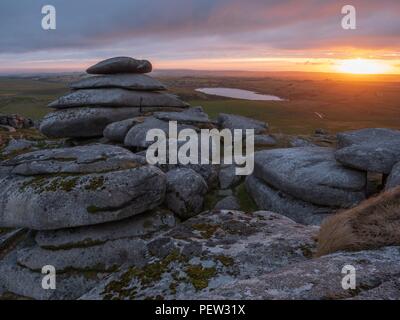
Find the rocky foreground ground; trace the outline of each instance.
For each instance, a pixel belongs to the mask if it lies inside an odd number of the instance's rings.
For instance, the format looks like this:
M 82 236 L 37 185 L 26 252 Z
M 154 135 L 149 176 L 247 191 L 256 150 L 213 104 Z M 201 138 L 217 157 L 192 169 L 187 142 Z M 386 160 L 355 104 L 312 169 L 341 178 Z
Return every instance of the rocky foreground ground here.
M 149 61 L 121 57 L 105 60 L 88 69 L 89 76 L 71 85 L 72 92 L 50 103 L 52 110 L 34 129 L 31 121 L 18 116 L 1 116 L 2 143 L 0 173 L 0 294 L 1 298 L 71 299 L 400 299 L 400 250 L 396 215 L 391 214 L 389 223 L 374 220 L 376 212 L 368 216 L 371 225 L 379 226 L 377 233 L 385 235 L 385 240 L 360 246 L 356 251 L 340 251 L 322 255 L 317 254 L 320 225 L 334 215 L 340 215 L 368 201 L 370 197 L 400 185 L 400 132 L 396 130 L 373 128 L 341 133 L 334 137 L 320 128 L 313 135 L 300 137 L 269 134 L 267 123 L 231 114 L 221 114 L 214 121 L 199 107 L 193 107 L 166 92 L 165 85 L 145 74 L 153 69 Z M 176 121 L 179 129 L 255 129 L 255 172 L 245 178 L 236 175 L 234 165 L 149 165 L 144 155 L 150 144 L 144 140 L 148 129 L 158 128 L 168 134 L 168 121 Z M 57 273 L 57 290 L 42 289 L 42 268 L 45 264 L 54 266 Z M 355 266 L 358 284 L 355 289 L 342 289 L 342 268 L 346 265 Z M 398 204 L 394 203 L 390 210 L 398 213 Z

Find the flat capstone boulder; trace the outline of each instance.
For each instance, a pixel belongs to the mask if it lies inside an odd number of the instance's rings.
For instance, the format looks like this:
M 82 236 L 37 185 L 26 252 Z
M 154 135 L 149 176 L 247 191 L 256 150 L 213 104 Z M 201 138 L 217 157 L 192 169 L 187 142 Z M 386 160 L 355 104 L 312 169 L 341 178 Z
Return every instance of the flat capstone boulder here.
M 103 88 L 101 89 L 84 89 L 75 91 L 59 98 L 48 105 L 48 107 L 57 109 L 94 106 L 103 107 L 139 107 L 143 108 L 150 107 L 171 107 L 184 108 L 189 105 L 174 95 L 165 93 L 129 90 L 118 88 Z
M 86 77 L 74 83 L 70 84 L 70 88 L 74 90 L 87 89 L 112 88 L 121 88 L 130 90 L 157 91 L 165 90 L 166 88 L 162 83 L 157 80 L 145 75 L 139 74 L 115 74 L 113 75 L 106 75 L 94 76 Z
M 129 73 L 149 73 L 152 71 L 152 67 L 151 63 L 147 60 L 139 60 L 129 57 L 113 57 L 115 58 L 110 58 L 102 61 L 88 68 L 86 71 L 89 74 L 106 74 Z

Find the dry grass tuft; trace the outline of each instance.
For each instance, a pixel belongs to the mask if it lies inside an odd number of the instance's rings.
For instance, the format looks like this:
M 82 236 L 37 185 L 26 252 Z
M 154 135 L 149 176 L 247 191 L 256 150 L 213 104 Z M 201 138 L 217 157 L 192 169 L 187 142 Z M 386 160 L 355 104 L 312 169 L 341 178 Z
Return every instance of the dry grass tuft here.
M 320 256 L 339 251 L 357 251 L 369 249 L 375 249 L 383 246 L 400 245 L 400 186 L 382 193 L 375 197 L 366 200 L 357 206 L 348 210 L 340 212 L 326 219 L 322 225 L 318 237 L 318 244 L 316 256 Z

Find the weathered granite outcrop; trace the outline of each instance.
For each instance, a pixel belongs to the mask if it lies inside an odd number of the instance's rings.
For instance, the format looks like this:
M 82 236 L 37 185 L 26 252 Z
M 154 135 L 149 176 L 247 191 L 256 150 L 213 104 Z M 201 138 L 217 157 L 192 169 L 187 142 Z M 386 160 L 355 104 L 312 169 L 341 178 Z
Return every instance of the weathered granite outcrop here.
M 150 298 L 179 299 L 196 298 L 203 294 L 211 294 L 215 289 L 236 279 L 244 279 L 257 276 L 295 262 L 305 261 L 310 258 L 315 247 L 314 236 L 317 228 L 297 224 L 285 217 L 269 212 L 257 212 L 250 214 L 246 214 L 236 211 L 219 211 L 199 215 L 190 219 L 152 241 L 148 245 L 148 249 L 152 257 L 144 267 L 133 266 L 122 270 L 101 283 L 95 288 L 80 298 L 85 299 L 146 299 Z
M 91 289 L 103 279 L 126 263 L 143 267 L 147 260 L 147 243 L 159 234 L 168 230 L 176 225 L 176 219 L 171 212 L 164 210 L 155 210 L 120 221 L 93 226 L 36 232 L 36 236 L 32 233 L 13 247 L 9 248 L 4 258 L 0 257 L 0 296 L 6 295 L 37 299 L 76 299 Z M 41 270 L 44 265 L 53 265 L 57 273 L 57 290 L 45 290 L 41 287 L 43 276 Z
M 261 276 L 256 276 L 249 279 L 235 281 L 215 289 L 211 294 L 204 294 L 198 298 L 202 299 L 224 299 L 247 300 L 251 299 L 296 300 L 369 299 L 391 299 L 398 300 L 400 296 L 400 290 L 397 285 L 400 272 L 400 247 L 386 247 L 378 250 L 347 253 L 341 252 L 314 259 L 299 262 L 265 274 Z M 356 290 L 343 290 L 342 283 L 344 275 L 341 271 L 346 264 L 354 267 L 356 271 Z
M 251 175 L 246 178 L 245 183 L 246 189 L 260 210 L 270 210 L 286 216 L 295 221 L 307 225 L 319 225 L 328 216 L 336 210 L 334 208 L 319 206 L 313 204 L 293 197 L 285 192 L 273 188 L 255 176 Z
M 297 198 L 317 205 L 326 206 L 348 207 L 358 203 L 365 198 L 366 174 L 362 172 L 350 169 L 342 166 L 336 162 L 334 155 L 334 150 L 330 148 L 314 147 L 302 147 L 298 148 L 278 149 L 261 151 L 255 153 L 255 164 L 254 175 L 268 184 Z
M 156 207 L 164 200 L 166 185 L 166 179 L 164 173 L 156 167 L 144 165 L 141 158 L 120 147 L 94 145 L 90 146 L 38 151 L 22 155 L 5 164 L 14 166 L 13 170 L 16 174 L 9 174 L 1 177 L 3 191 L 0 197 L 0 227 L 26 227 L 39 230 L 54 229 L 94 224 L 117 220 L 137 214 Z
M 350 167 L 365 171 L 376 172 L 387 174 L 389 174 L 394 164 L 400 161 L 400 131 L 396 130 L 381 128 L 367 128 L 369 129 L 364 129 L 340 133 L 337 135 L 338 141 L 338 146 L 339 150 L 336 151 L 335 156 L 338 161 L 343 164 Z

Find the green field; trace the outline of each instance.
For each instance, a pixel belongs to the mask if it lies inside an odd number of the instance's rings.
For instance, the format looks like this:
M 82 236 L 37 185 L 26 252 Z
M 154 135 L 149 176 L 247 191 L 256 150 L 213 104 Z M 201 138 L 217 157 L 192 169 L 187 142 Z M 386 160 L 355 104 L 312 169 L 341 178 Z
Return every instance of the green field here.
M 270 124 L 271 131 L 294 134 L 310 134 L 317 128 L 323 128 L 333 132 L 368 127 L 381 127 L 400 128 L 400 82 L 390 79 L 375 79 L 348 78 L 307 74 L 307 78 L 296 74 L 292 76 L 273 75 L 261 77 L 201 76 L 163 77 L 159 79 L 169 87 L 169 92 L 175 93 L 194 106 L 203 106 L 206 112 L 214 118 L 221 112 L 243 115 L 266 121 Z M 35 119 L 39 119 L 49 111 L 46 105 L 53 100 L 69 91 L 67 85 L 72 76 L 64 77 L 60 76 L 54 77 L 49 76 L 36 79 L 32 78 L 0 77 L 0 113 L 17 113 Z M 277 95 L 286 101 L 253 101 L 230 99 L 208 95 L 194 91 L 198 87 L 226 87 L 252 90 L 261 93 Z
M 8 114 L 17 113 L 33 119 L 39 119 L 49 112 L 47 104 L 59 96 L 64 94 L 69 91 L 64 82 L 53 82 L 38 80 L 15 78 L 0 78 L 0 113 Z
M 193 105 L 202 105 L 210 116 L 214 117 L 223 112 L 238 114 L 255 118 L 268 122 L 272 132 L 278 132 L 292 134 L 310 134 L 317 128 L 323 128 L 333 133 L 341 131 L 369 127 L 377 127 L 400 128 L 400 84 L 398 77 L 381 80 L 365 79 L 354 77 L 336 79 L 332 74 L 327 78 L 310 74 L 304 80 L 301 75 L 295 75 L 291 77 L 267 77 L 251 78 L 247 77 L 237 78 L 224 77 L 208 78 L 189 78 L 169 80 L 172 90 L 189 101 Z M 228 99 L 196 92 L 193 90 L 200 87 L 227 87 L 251 90 L 260 93 L 275 95 L 285 99 L 285 101 L 252 101 L 232 99 Z

